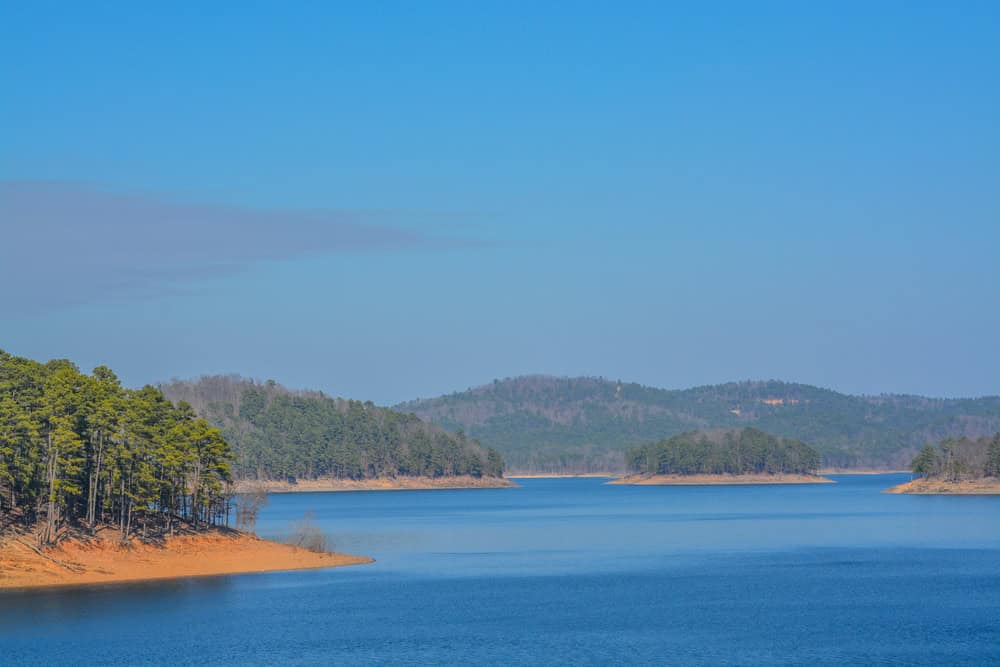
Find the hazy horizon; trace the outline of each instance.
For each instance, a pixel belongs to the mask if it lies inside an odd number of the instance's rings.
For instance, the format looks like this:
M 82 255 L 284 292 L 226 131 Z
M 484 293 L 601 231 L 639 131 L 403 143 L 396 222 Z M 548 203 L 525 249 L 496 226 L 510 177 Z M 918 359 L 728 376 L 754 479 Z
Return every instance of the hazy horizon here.
M 854 393 L 842 391 L 834 387 L 826 387 L 812 383 L 778 378 L 752 378 L 736 379 L 715 383 L 673 387 L 642 383 L 626 378 L 619 378 L 597 375 L 553 375 L 541 373 L 526 373 L 521 375 L 494 378 L 474 384 L 427 396 L 415 396 L 396 401 L 383 403 L 359 395 L 343 394 L 333 394 L 320 387 L 295 386 L 284 382 L 279 378 L 265 377 L 252 377 L 235 372 L 229 373 L 206 374 L 184 378 L 175 377 L 148 383 L 157 386 L 174 382 L 192 382 L 204 377 L 222 376 L 227 377 L 235 377 L 260 383 L 273 381 L 291 391 L 319 391 L 331 397 L 372 402 L 383 407 L 392 407 L 410 402 L 436 398 L 488 386 L 497 381 L 501 382 L 529 378 L 574 379 L 590 379 L 627 384 L 636 384 L 648 388 L 670 391 L 678 391 L 730 384 L 779 382 L 787 384 L 804 385 L 852 396 L 874 396 L 885 395 L 904 396 L 908 395 L 931 399 L 955 400 L 999 397 L 999 394 L 985 394 L 978 396 L 939 396 L 915 394 L 906 394 L 894 392 Z

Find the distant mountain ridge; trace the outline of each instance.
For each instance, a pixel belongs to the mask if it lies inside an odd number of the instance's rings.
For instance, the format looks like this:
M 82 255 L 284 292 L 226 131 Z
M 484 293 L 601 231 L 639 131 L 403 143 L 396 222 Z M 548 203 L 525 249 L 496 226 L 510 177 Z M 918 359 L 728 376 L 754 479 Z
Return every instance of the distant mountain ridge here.
M 913 456 L 925 443 L 951 437 L 980 437 L 1000 431 L 1000 395 L 980 398 L 939 399 L 908 395 L 855 396 L 804 384 L 775 381 L 751 381 L 669 390 L 593 377 L 570 378 L 535 375 L 510 378 L 436 398 L 409 401 L 395 406 L 451 431 L 461 431 L 502 453 L 510 471 L 581 472 L 624 469 L 624 451 L 687 431 L 751 426 L 783 437 L 799 439 L 820 451 L 825 466 L 893 468 L 908 467 Z

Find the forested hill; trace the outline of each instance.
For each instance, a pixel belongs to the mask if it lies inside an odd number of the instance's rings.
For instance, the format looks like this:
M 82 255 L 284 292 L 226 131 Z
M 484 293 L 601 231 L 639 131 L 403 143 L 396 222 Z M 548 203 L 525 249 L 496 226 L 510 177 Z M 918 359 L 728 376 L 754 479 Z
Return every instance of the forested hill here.
M 364 402 L 329 397 L 319 392 L 291 391 L 272 381 L 260 383 L 236 376 L 207 376 L 195 381 L 173 381 L 160 387 L 168 399 L 190 403 L 197 413 L 221 429 L 235 454 L 234 473 L 241 478 L 272 479 L 330 477 L 352 479 L 405 475 L 436 477 L 458 475 L 498 477 L 503 475 L 503 461 L 500 455 L 460 433 L 451 433 L 413 416 Z
M 773 381 L 732 383 L 681 390 L 666 390 L 596 378 L 564 378 L 529 376 L 505 380 L 433 399 L 413 401 L 396 406 L 450 430 L 461 430 L 502 452 L 509 469 L 517 471 L 575 471 L 622 470 L 624 463 L 623 453 L 630 448 L 693 430 L 751 426 L 780 436 L 802 440 L 820 451 L 825 465 L 843 467 L 908 467 L 913 455 L 927 442 L 960 436 L 977 437 L 1000 431 L 1000 397 L 969 399 L 937 399 L 902 395 L 854 396 L 806 385 Z

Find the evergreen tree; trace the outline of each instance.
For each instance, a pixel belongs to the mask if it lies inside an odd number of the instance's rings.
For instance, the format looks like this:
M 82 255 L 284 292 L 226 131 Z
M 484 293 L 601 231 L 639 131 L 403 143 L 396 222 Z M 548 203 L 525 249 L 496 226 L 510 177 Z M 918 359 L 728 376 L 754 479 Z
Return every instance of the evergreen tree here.
M 933 475 L 937 473 L 939 464 L 937 451 L 933 444 L 928 444 L 923 447 L 918 455 L 913 459 L 912 470 L 915 474 L 926 475 Z
M 703 474 L 812 474 L 820 467 L 820 455 L 806 444 L 796 440 L 777 437 L 752 428 L 745 428 L 738 431 L 710 432 L 689 432 L 629 451 L 625 457 L 631 470 L 642 473 L 686 475 Z
M 198 524 L 225 521 L 228 507 L 231 450 L 221 433 L 184 404 L 175 406 L 156 388 L 148 386 L 138 390 L 124 390 L 112 370 L 102 366 L 87 376 L 68 361 L 57 360 L 42 364 L 0 352 L 0 512 L 29 527 L 38 521 L 40 542 L 55 542 L 64 526 L 92 529 L 103 523 L 115 522 L 125 540 L 133 534 L 137 523 L 143 528 L 172 526 L 175 517 Z

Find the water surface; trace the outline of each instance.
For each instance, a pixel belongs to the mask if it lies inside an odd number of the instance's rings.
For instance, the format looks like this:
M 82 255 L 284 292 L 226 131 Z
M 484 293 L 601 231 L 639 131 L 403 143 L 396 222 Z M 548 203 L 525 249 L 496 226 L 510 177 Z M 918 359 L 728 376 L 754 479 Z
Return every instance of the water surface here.
M 374 565 L 330 570 L 247 575 L 0 596 L 0 664 L 199 664 L 606 664 L 616 662 L 667 664 L 878 664 L 895 665 L 1000 664 L 1000 497 L 885 496 L 880 491 L 908 476 L 836 476 L 836 485 L 728 487 L 607 486 L 597 479 L 523 480 L 521 489 L 290 494 L 272 496 L 257 529 L 263 536 L 280 537 L 309 512 L 339 550 L 376 557 Z

